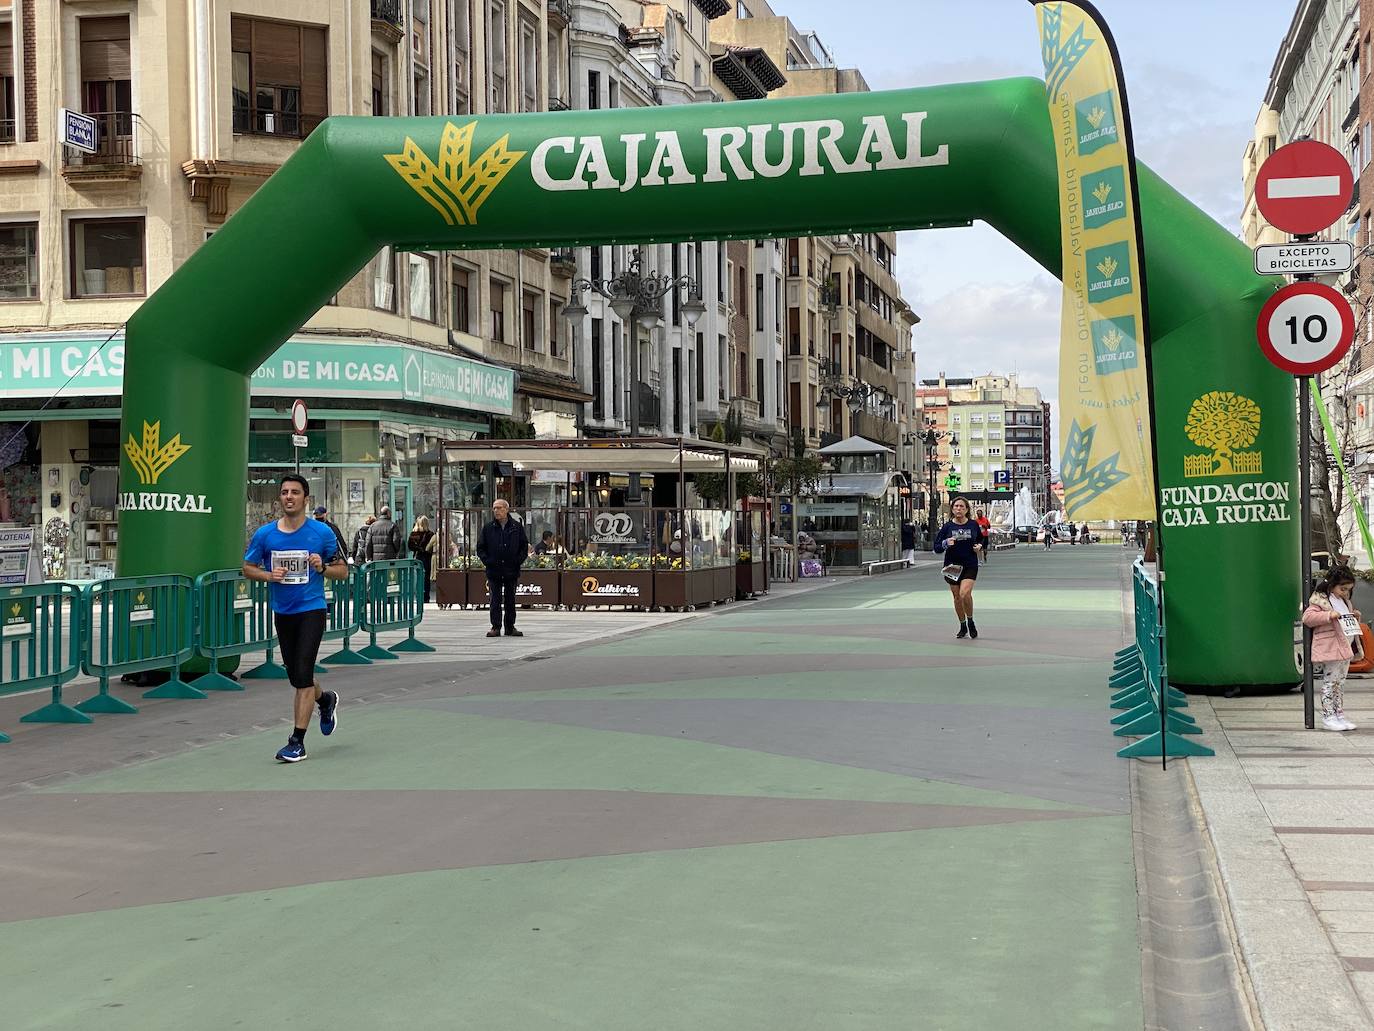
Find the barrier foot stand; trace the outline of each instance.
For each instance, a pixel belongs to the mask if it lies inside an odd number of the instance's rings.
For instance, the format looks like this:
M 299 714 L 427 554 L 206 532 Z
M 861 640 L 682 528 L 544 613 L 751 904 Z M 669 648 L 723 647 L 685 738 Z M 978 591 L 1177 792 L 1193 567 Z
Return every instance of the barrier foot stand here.
M 1132 647 L 1130 656 L 1115 658 L 1113 662 L 1113 675 L 1131 669 L 1137 668 L 1141 665 L 1138 649 Z
M 240 679 L 260 679 L 281 680 L 288 679 L 288 674 L 284 667 L 273 660 L 273 649 L 269 648 L 266 652 L 266 660 L 259 666 L 240 675 Z
M 1119 688 L 1134 681 L 1141 679 L 1144 671 L 1140 663 L 1130 667 L 1126 667 L 1114 672 L 1109 678 L 1108 685 L 1114 689 Z
M 204 699 L 209 698 L 207 694 L 180 679 L 180 669 L 178 665 L 173 669 L 171 677 L 166 683 L 144 693 L 142 698 L 167 699 Z
M 1119 659 L 1126 658 L 1133 655 L 1135 652 L 1135 645 L 1131 645 L 1118 650 L 1114 654 L 1114 659 Z
M 369 645 L 359 650 L 358 654 L 366 658 L 376 660 L 394 660 L 399 659 L 399 656 L 384 648 L 378 645 L 375 632 L 370 635 L 370 641 Z
M 1152 700 L 1148 700 L 1128 711 L 1119 713 L 1110 720 L 1112 726 L 1128 724 L 1137 720 L 1149 713 L 1153 713 L 1158 720 L 1158 710 Z
M 83 713 L 96 714 L 130 714 L 137 713 L 137 707 L 109 693 L 109 678 L 101 678 L 98 693 L 78 704 L 77 708 Z
M 203 691 L 244 691 L 245 689 L 242 684 L 215 670 L 200 677 L 195 681 L 196 689 Z
M 1113 736 L 1140 737 L 1158 730 L 1160 724 L 1158 713 L 1150 713 L 1129 724 L 1116 728 Z M 1166 718 L 1166 729 L 1170 732 L 1176 734 L 1201 735 L 1203 730 L 1195 724 L 1179 719 L 1171 711 Z
M 342 648 L 336 653 L 322 660 L 325 665 L 361 665 L 372 664 L 370 660 L 352 649 L 349 640 L 345 638 Z
M 7 735 L 0 731 L 0 743 L 7 743 L 11 742 L 11 738 Z
M 1208 756 L 1216 755 L 1213 750 L 1202 745 L 1170 733 L 1161 735 L 1157 732 L 1117 751 L 1118 757 L 1127 758 L 1162 757 L 1167 749 L 1167 757 Z
M 1123 693 L 1112 700 L 1110 708 L 1116 710 L 1130 709 L 1151 698 L 1148 688 L 1142 686 L 1142 688 Z
M 67 705 L 61 701 L 61 687 L 55 687 L 52 692 L 52 700 L 49 704 L 21 717 L 21 722 L 40 723 L 88 724 L 93 722 L 92 718 L 74 707 Z
M 1187 694 L 1171 686 L 1167 690 L 1166 698 L 1171 706 L 1187 706 L 1188 702 Z
M 409 636 L 404 640 L 392 646 L 389 650 L 395 653 L 408 653 L 435 652 L 436 648 L 417 640 L 414 635 L 414 627 L 409 629 Z
M 1113 688 L 1114 692 L 1112 696 L 1113 701 L 1133 693 L 1147 689 L 1147 683 L 1143 675 L 1134 680 L 1117 686 Z

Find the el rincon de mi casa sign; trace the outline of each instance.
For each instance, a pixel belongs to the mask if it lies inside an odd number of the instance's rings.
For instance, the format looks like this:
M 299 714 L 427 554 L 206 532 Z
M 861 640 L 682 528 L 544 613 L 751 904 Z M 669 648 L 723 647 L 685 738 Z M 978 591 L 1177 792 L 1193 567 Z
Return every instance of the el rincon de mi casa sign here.
M 340 117 L 327 119 L 227 222 L 139 308 L 127 327 L 121 441 L 141 446 L 145 426 L 159 426 L 158 450 L 175 437 L 190 447 L 160 474 L 157 485 L 143 484 L 126 449 L 120 489 L 180 495 L 181 509 L 121 511 L 119 572 L 134 575 L 235 567 L 242 556 L 242 496 L 250 390 L 325 394 L 318 382 L 286 378 L 288 371 L 318 373 L 290 355 L 301 326 L 386 245 L 409 249 L 561 248 L 618 243 L 794 237 L 989 222 L 1056 276 L 1063 274 L 1055 143 L 1042 80 L 1024 78 L 896 91 L 650 108 L 417 118 Z M 1161 488 L 1259 480 L 1241 451 L 1263 453 L 1263 480 L 1284 483 L 1297 462 L 1290 380 L 1267 364 L 1253 346 L 1254 319 L 1272 287 L 1253 272 L 1250 254 L 1236 239 L 1140 164 L 1139 205 L 1147 270 Z M 1170 673 L 1182 683 L 1276 683 L 1292 675 L 1291 627 L 1298 563 L 1293 520 L 1218 521 L 1204 502 L 1208 522 L 1163 529 L 1170 559 Z M 1247 398 L 1266 414 L 1253 442 L 1241 447 L 1222 430 L 1198 445 L 1185 432 L 1191 404 L 1213 390 Z M 1219 567 L 1233 578 L 1227 612 L 1236 637 L 1217 636 L 1213 577 Z M 1080 449 L 1087 474 L 1110 468 L 1104 436 L 1084 434 Z M 1117 271 L 1092 280 L 1099 294 L 1125 288 Z M 253 304 L 226 286 L 252 275 Z M 257 371 L 276 368 L 271 388 Z M 1069 275 L 1087 276 L 1080 256 Z
M 512 414 L 516 376 L 512 370 L 403 344 L 359 343 L 329 339 L 294 338 L 270 356 L 251 374 L 252 392 L 257 395 L 326 397 L 409 401 L 446 408 L 506 415 Z M 119 396 L 124 390 L 126 344 L 123 339 L 92 339 L 0 337 L 0 398 L 48 397 L 60 389 L 64 396 Z

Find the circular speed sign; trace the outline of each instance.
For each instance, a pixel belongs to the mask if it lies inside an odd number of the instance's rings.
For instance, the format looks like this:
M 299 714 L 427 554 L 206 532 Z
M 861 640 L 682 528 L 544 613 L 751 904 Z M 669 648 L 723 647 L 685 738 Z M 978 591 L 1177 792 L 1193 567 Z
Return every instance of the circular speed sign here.
M 1281 369 L 1295 375 L 1310 375 L 1330 369 L 1343 358 L 1351 346 L 1355 331 L 1355 319 L 1350 305 L 1336 289 L 1313 282 L 1298 282 L 1283 287 L 1266 302 L 1258 318 L 1257 335 L 1260 348 L 1268 360 Z
M 308 408 L 303 400 L 297 399 L 292 404 L 290 417 L 293 430 L 297 434 L 304 434 L 308 423 Z

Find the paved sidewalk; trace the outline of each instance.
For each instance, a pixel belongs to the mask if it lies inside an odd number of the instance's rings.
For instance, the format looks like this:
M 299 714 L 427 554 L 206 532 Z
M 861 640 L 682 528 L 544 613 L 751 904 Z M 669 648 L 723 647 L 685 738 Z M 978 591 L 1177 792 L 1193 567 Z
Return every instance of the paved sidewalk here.
M 1268 1031 L 1366 1031 L 1374 1027 L 1374 776 L 1374 680 L 1354 679 L 1346 685 L 1346 712 L 1362 729 L 1344 733 L 1304 729 L 1301 693 L 1235 698 L 1195 698 L 1189 709 L 1204 730 L 1203 741 L 1216 750 L 1217 756 L 1187 761 L 1215 854 L 1236 934 L 1256 1000 Z

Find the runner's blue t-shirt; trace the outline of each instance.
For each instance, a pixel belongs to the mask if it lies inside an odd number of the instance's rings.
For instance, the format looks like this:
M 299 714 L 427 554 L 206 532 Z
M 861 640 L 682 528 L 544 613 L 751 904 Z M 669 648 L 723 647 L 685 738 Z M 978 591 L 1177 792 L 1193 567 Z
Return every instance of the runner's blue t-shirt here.
M 977 553 L 973 550 L 975 545 L 984 543 L 985 535 L 981 527 L 971 519 L 962 524 L 951 521 L 945 523 L 936 536 L 933 550 L 938 553 L 944 551 L 947 563 L 960 565 L 968 569 L 976 569 L 979 563 Z
M 284 615 L 326 609 L 323 574 L 310 568 L 309 555 L 318 553 L 327 565 L 337 552 L 337 540 L 332 530 L 322 522 L 308 519 L 299 529 L 289 533 L 283 532 L 275 521 L 260 527 L 254 534 L 245 552 L 244 561 L 269 570 L 279 567 L 287 570 L 284 582 L 270 584 L 270 600 L 273 611 Z

